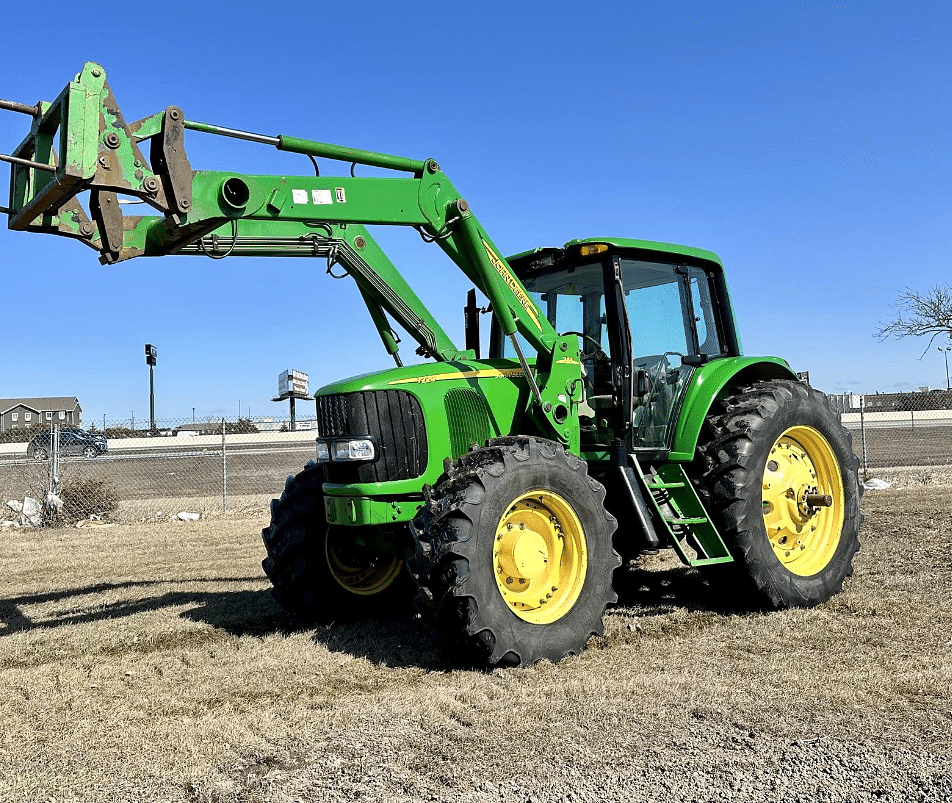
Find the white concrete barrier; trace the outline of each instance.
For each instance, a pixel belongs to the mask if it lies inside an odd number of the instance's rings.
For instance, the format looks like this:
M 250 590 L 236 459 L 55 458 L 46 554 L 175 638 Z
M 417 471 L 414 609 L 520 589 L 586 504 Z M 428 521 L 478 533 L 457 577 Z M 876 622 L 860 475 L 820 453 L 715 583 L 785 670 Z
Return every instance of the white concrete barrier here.
M 214 435 L 198 435 L 190 437 L 163 436 L 134 438 L 114 438 L 107 441 L 109 453 L 128 451 L 167 449 L 185 449 L 192 450 L 205 448 L 220 449 L 222 442 L 221 434 Z M 317 436 L 316 429 L 291 432 L 265 432 L 241 434 L 226 434 L 226 447 L 251 444 L 273 444 L 280 445 L 313 443 Z M 0 455 L 11 457 L 26 455 L 27 443 L 0 444 Z

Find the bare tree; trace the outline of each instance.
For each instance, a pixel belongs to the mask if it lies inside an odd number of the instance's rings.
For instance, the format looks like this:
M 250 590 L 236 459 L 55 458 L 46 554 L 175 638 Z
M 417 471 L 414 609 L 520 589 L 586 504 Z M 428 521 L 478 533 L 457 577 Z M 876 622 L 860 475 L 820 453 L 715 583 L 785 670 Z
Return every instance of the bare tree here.
M 876 335 L 881 341 L 888 338 L 925 337 L 929 338 L 924 354 L 931 346 L 936 338 L 945 335 L 952 343 L 952 288 L 948 285 L 937 285 L 924 294 L 907 288 L 899 296 L 895 304 L 898 313 L 895 319 L 879 326 Z

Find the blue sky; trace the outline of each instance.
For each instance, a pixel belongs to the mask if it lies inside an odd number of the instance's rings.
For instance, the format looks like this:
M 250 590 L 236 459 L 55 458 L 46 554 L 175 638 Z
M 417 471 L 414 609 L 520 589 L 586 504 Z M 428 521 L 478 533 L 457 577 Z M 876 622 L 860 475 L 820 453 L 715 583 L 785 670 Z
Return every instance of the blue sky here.
M 827 392 L 885 392 L 946 383 L 943 354 L 919 341 L 878 342 L 873 334 L 900 292 L 949 282 L 948 254 L 952 251 L 952 13 L 947 3 L 590 3 L 568 12 L 550 4 L 407 4 L 327 10 L 320 4 L 285 3 L 269 18 L 233 4 L 164 3 L 160 14 L 146 6 L 84 3 L 81 20 L 75 4 L 46 3 L 42 31 L 5 32 L 0 50 L 0 97 L 27 103 L 53 99 L 87 59 L 102 63 L 126 119 L 138 119 L 175 103 L 187 118 L 271 135 L 284 134 L 438 161 L 506 254 L 580 237 L 621 236 L 681 243 L 714 250 L 725 263 L 746 353 L 780 355 Z M 325 276 L 323 261 L 171 257 L 100 266 L 93 251 L 65 239 L 0 230 L 0 272 L 6 292 L 0 324 L 0 396 L 78 395 L 87 421 L 148 417 L 148 374 L 142 344 L 157 345 L 156 416 L 165 418 L 247 415 L 287 414 L 287 405 L 272 403 L 279 373 L 289 367 L 309 373 L 312 386 L 390 365 L 352 283 Z M 454 338 L 462 342 L 463 275 L 433 246 L 425 246 L 413 231 L 386 230 L 377 238 Z M 192 132 L 186 143 L 193 168 L 259 173 L 311 173 L 306 158 Z M 28 130 L 28 118 L 0 111 L 0 152 L 9 153 Z

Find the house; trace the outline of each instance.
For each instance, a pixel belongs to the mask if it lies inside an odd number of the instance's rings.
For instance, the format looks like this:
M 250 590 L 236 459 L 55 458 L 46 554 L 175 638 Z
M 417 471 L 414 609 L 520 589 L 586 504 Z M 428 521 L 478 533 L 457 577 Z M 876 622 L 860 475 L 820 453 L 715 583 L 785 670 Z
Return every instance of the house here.
M 0 433 L 22 428 L 27 429 L 37 423 L 48 425 L 57 424 L 82 427 L 82 410 L 76 396 L 67 397 L 44 397 L 0 399 Z

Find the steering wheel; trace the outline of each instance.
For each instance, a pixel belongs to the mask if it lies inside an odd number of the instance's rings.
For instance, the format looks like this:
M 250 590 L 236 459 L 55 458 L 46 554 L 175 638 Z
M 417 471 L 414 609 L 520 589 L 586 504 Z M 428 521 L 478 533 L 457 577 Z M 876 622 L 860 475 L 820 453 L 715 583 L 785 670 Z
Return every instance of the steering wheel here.
M 594 357 L 597 361 L 610 362 L 610 358 L 601 345 L 595 338 L 578 331 L 569 330 L 563 333 L 563 335 L 575 335 L 586 341 L 594 345 L 595 349 L 594 351 L 580 354 L 580 359 L 583 360 Z

